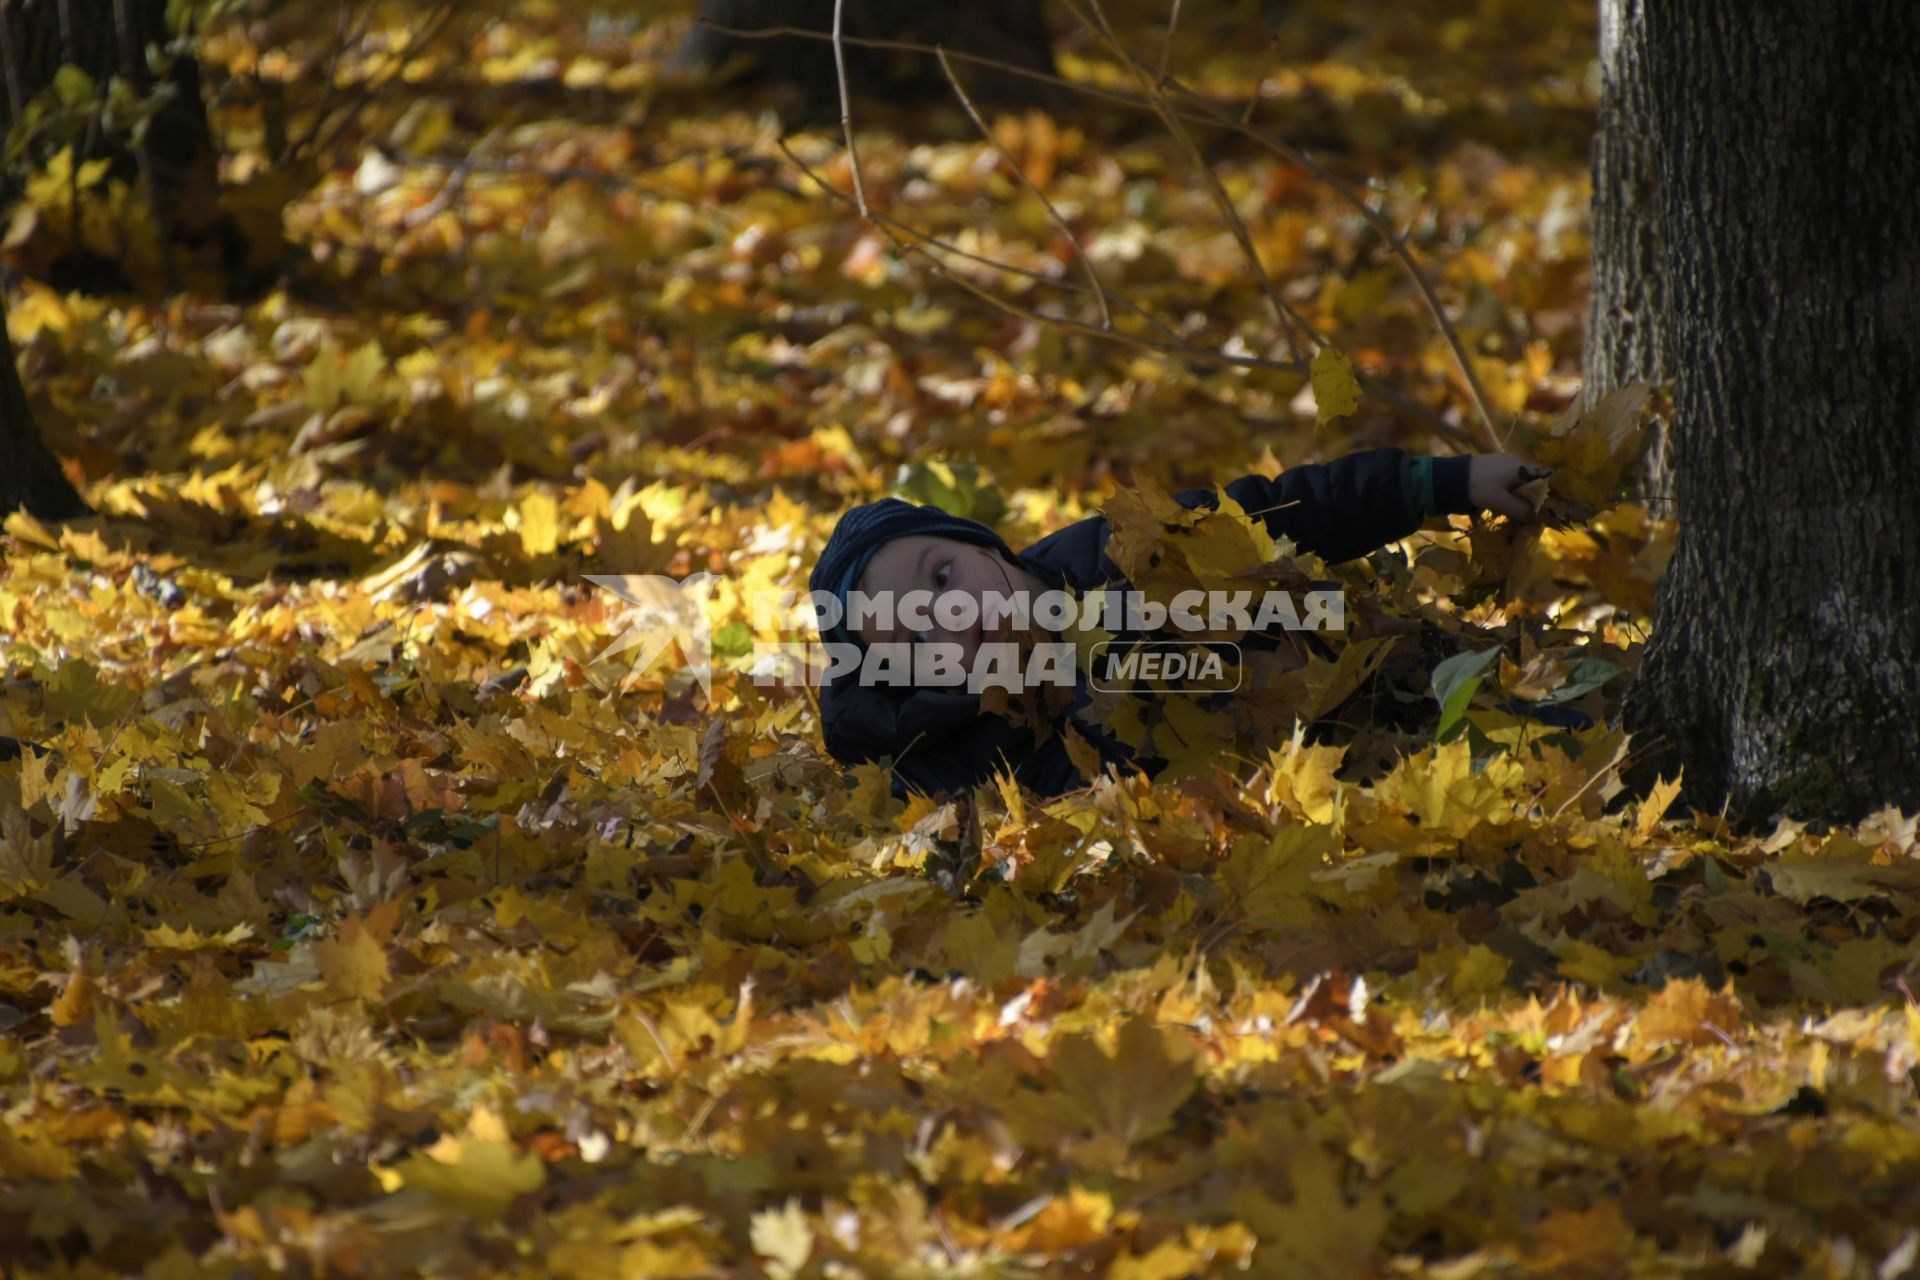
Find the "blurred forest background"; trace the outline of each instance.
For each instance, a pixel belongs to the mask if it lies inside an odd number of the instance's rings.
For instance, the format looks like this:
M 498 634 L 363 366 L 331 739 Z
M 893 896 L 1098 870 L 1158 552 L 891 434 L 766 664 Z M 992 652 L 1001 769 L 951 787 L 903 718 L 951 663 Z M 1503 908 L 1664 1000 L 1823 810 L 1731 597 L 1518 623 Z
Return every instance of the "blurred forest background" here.
M 291 5 L 215 12 L 197 46 L 224 202 L 234 226 L 163 253 L 134 174 L 58 163 L 57 137 L 40 143 L 54 165 L 26 189 L 7 242 L 8 265 L 28 279 L 85 284 L 89 267 L 155 290 L 189 282 L 211 308 L 278 281 L 301 319 L 354 311 L 353 329 L 295 327 L 355 350 L 377 334 L 384 373 L 446 334 L 512 328 L 503 382 L 548 385 L 529 415 L 494 423 L 488 396 L 437 431 L 396 430 L 412 415 L 447 414 L 443 396 L 411 393 L 361 441 L 345 422 L 287 455 L 299 422 L 221 430 L 284 398 L 256 384 L 251 404 L 227 390 L 215 420 L 175 424 L 191 378 L 264 383 L 235 337 L 163 388 L 128 387 L 153 413 L 95 404 L 43 415 L 57 453 L 81 459 L 82 480 L 116 469 L 178 471 L 215 460 L 296 461 L 322 444 L 356 482 L 416 483 L 447 465 L 571 477 L 582 462 L 607 485 L 674 474 L 658 455 L 697 439 L 717 481 L 739 460 L 754 479 L 834 494 L 853 454 L 876 466 L 940 449 L 990 459 L 1003 486 L 1084 485 L 1090 469 L 1184 463 L 1188 480 L 1250 462 L 1268 445 L 1283 459 L 1322 450 L 1287 408 L 1305 380 L 1183 368 L 1128 384 L 1133 351 L 1024 324 L 943 282 L 812 185 L 778 147 L 787 120 L 797 157 L 850 190 L 834 103 L 662 76 L 693 24 L 684 7 L 500 12 Z M 1435 262 L 1499 415 L 1554 412 L 1570 397 L 1580 350 L 1586 157 L 1593 123 L 1592 6 L 1548 16 L 1520 3 L 1475 15 L 1223 3 L 1190 7 L 1165 45 L 1166 12 L 1132 3 L 1107 9 L 1132 43 L 1212 99 L 1322 158 Z M 1064 277 L 1076 251 L 998 156 L 1004 151 L 1061 206 L 1115 293 L 1158 311 L 1192 348 L 1267 355 L 1280 335 L 1267 301 L 1182 148 L 1150 111 L 1040 85 L 1059 114 L 999 113 L 990 148 L 942 82 L 902 105 L 863 95 L 855 78 L 867 182 L 894 219 L 998 263 Z M 1461 421 L 1443 344 L 1413 288 L 1339 198 L 1243 136 L 1193 129 L 1232 197 L 1257 223 L 1257 245 L 1288 299 L 1406 400 Z M 1100 41 L 1052 9 L 1061 73 L 1094 87 L 1132 87 Z M 1336 444 L 1422 443 L 1434 416 L 1372 408 Z M 1030 281 L 956 258 L 966 278 L 1033 306 L 1062 300 Z M 841 358 L 819 371 L 783 353 L 831 336 Z M 30 350 L 39 331 L 32 292 L 14 326 Z M 813 439 L 816 425 L 845 430 L 849 458 Z M 994 375 L 1043 344 L 1027 379 Z M 1060 387 L 1061 350 L 1091 362 Z M 217 309 L 198 320 L 203 338 L 234 323 Z M 35 368 L 29 381 L 50 396 L 60 370 Z M 564 409 L 587 399 L 591 422 Z

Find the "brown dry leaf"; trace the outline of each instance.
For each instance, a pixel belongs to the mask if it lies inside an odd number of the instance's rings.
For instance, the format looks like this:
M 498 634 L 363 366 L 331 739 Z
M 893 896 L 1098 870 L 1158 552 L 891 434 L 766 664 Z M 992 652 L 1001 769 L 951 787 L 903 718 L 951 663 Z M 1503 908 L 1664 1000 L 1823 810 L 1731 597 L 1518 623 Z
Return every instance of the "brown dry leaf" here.
M 1653 1046 L 1674 1042 L 1696 1045 L 1726 1043 L 1731 1037 L 1729 1029 L 1739 1027 L 1745 1019 L 1739 1000 L 1730 991 L 1712 992 L 1698 978 L 1672 980 L 1645 1004 L 1634 1021 L 1635 1034 L 1643 1043 Z
M 337 937 L 322 940 L 314 944 L 314 961 L 330 992 L 340 998 L 359 999 L 377 1003 L 383 998 L 391 976 L 386 950 L 360 918 L 350 917 L 342 926 Z

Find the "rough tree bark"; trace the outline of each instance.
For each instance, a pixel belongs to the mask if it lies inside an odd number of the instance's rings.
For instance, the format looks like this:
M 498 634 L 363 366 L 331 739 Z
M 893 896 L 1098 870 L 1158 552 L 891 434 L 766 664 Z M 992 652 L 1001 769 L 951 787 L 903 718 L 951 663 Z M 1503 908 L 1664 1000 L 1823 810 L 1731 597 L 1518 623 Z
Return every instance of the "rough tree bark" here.
M 1755 826 L 1778 814 L 1847 821 L 1886 803 L 1920 810 L 1920 471 L 1911 456 L 1920 415 L 1920 85 L 1920 4 L 1899 0 L 1694 0 L 1649 5 L 1644 12 L 1671 310 L 1677 422 L 1672 461 L 1682 530 L 1660 590 L 1653 636 L 1628 700 L 1625 723 L 1637 736 L 1663 735 L 1697 805 L 1717 809 L 1724 796 L 1734 821 Z
M 1667 277 L 1662 256 L 1658 183 L 1651 135 L 1651 92 L 1643 18 L 1645 0 L 1599 0 L 1599 64 L 1602 76 L 1592 160 L 1591 238 L 1593 263 L 1588 328 L 1583 354 L 1583 402 L 1589 409 L 1610 392 L 1637 379 L 1659 384 L 1671 375 L 1667 354 Z M 1641 464 L 1640 490 L 1668 514 L 1673 493 L 1665 430 L 1656 424 Z
M 938 4 L 908 4 L 895 0 L 844 0 L 842 35 L 911 41 L 987 57 L 1051 74 L 1055 69 L 1040 0 L 951 0 Z M 697 23 L 672 61 L 679 69 L 740 70 L 742 78 L 777 81 L 799 87 L 808 106 L 819 111 L 838 110 L 838 85 L 831 42 L 800 36 L 752 38 L 730 35 Z M 926 54 L 845 46 L 849 87 L 856 93 L 898 101 L 944 95 L 950 92 L 937 61 Z M 833 28 L 834 0 L 701 0 L 699 20 L 741 30 L 789 27 L 829 33 Z M 1043 104 L 1050 99 L 1046 85 L 993 69 L 972 66 L 961 69 L 970 95 L 985 101 Z

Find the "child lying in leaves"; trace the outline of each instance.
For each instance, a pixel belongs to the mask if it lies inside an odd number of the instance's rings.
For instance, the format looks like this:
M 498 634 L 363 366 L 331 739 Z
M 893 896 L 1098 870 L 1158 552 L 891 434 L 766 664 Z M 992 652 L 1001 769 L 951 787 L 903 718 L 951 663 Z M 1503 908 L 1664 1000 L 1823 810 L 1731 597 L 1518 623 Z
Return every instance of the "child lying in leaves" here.
M 1107 513 L 1083 519 L 1016 553 L 986 525 L 894 497 L 853 508 L 839 521 L 810 577 L 810 589 L 839 601 L 838 616 L 820 615 L 822 638 L 832 646 L 857 646 L 860 652 L 938 649 L 977 677 L 982 653 L 1011 640 L 1059 639 L 1052 631 L 1015 628 L 979 604 L 993 597 L 1066 591 L 1074 595 L 1129 588 Z M 1043 797 L 1081 786 L 1105 763 L 1129 765 L 1153 774 L 1167 762 L 1097 712 L 1099 691 L 1083 669 L 1025 699 L 1008 699 L 1000 688 L 871 680 L 872 667 L 859 663 L 831 675 L 820 696 L 825 745 L 845 765 L 891 758 L 894 793 L 956 791 L 973 787 L 1002 768 Z M 1224 495 L 1250 519 L 1225 532 L 1260 537 L 1255 527 L 1331 564 L 1351 559 L 1410 535 L 1432 516 L 1490 511 L 1515 518 L 1531 517 L 1537 503 L 1527 492 L 1548 474 L 1517 456 L 1423 457 L 1383 448 L 1351 454 L 1326 464 L 1294 466 L 1274 479 L 1249 474 L 1224 486 Z M 1218 490 L 1197 487 L 1170 496 L 1180 509 L 1201 514 L 1219 508 Z M 916 591 L 944 606 L 855 612 L 851 599 L 899 601 Z M 1265 704 L 1247 704 L 1255 723 L 1279 736 L 1292 727 Z M 1229 632 L 1271 655 L 1289 639 L 1299 653 L 1299 638 L 1250 635 L 1243 630 Z M 1134 546 L 1124 557 L 1150 576 L 1161 562 L 1157 548 Z M 1308 721 L 1325 710 L 1303 686 L 1295 686 L 1293 709 Z M 1159 519 L 1185 524 L 1161 494 Z M 1305 645 L 1325 657 L 1327 645 L 1308 632 Z M 1334 664 L 1358 673 L 1362 662 Z

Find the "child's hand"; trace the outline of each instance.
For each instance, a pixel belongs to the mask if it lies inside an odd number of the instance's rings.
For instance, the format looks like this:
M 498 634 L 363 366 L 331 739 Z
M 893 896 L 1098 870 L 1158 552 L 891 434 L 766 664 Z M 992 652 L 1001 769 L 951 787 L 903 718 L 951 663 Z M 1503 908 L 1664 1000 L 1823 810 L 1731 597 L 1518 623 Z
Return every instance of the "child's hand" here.
M 1472 457 L 1469 466 L 1469 500 L 1476 507 L 1518 519 L 1534 517 L 1539 505 L 1533 494 L 1522 489 L 1551 475 L 1551 468 L 1536 466 L 1520 456 L 1508 453 L 1497 453 Z

